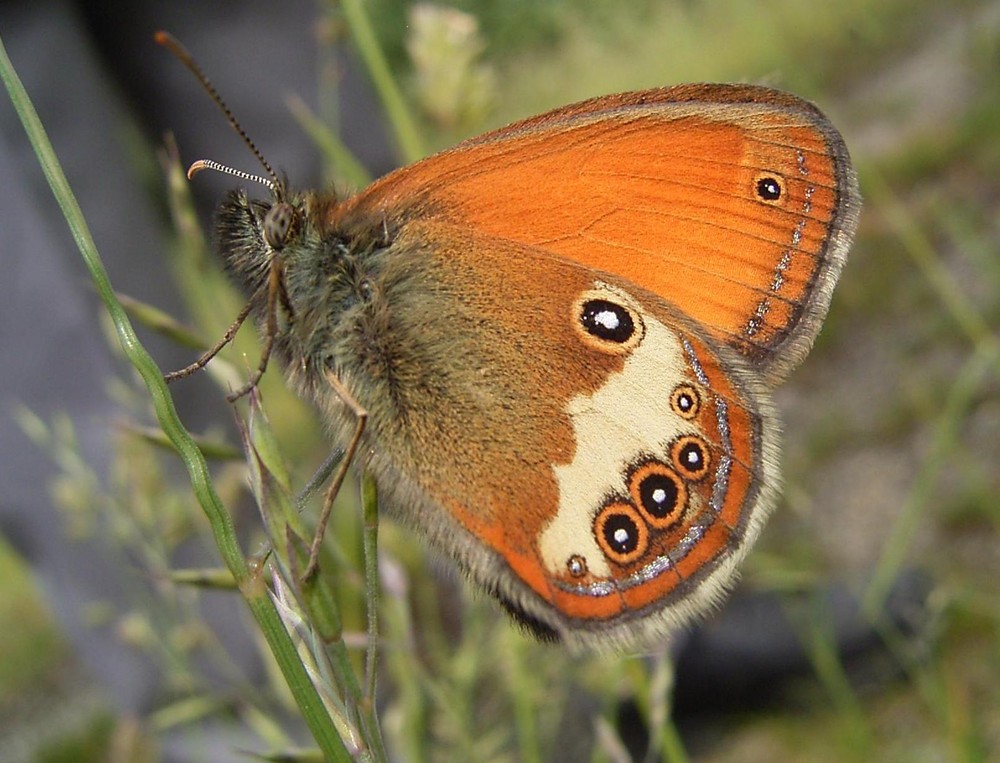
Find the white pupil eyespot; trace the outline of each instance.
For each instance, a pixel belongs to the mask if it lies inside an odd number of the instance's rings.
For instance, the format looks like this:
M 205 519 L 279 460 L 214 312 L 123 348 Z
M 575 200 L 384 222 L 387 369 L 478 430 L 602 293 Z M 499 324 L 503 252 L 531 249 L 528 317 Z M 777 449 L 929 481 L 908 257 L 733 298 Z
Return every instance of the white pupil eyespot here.
M 619 327 L 620 323 L 618 315 L 612 311 L 602 311 L 595 316 L 595 322 L 609 330 L 614 330 Z
M 614 534 L 614 538 L 616 542 L 623 545 L 628 542 L 629 538 L 629 534 L 627 530 L 620 528 L 615 530 Z
M 699 454 L 693 450 L 688 453 L 688 462 L 691 464 L 697 464 L 700 460 Z
M 655 503 L 660 504 L 664 502 L 666 498 L 666 492 L 661 488 L 656 488 L 652 494 L 652 498 Z

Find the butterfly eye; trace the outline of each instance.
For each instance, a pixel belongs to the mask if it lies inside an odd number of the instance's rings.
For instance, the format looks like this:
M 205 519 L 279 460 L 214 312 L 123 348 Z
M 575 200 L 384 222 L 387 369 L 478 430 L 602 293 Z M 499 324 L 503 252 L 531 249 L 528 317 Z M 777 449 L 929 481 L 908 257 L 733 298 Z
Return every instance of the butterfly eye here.
M 630 492 L 633 500 L 647 522 L 654 528 L 662 529 L 670 526 L 680 519 L 688 502 L 687 488 L 677 473 L 662 463 L 650 462 L 636 469 L 630 477 Z
M 687 420 L 692 420 L 696 418 L 701 406 L 701 400 L 700 395 L 696 388 L 688 384 L 681 384 L 672 391 L 670 399 L 670 406 L 674 413 Z
M 642 319 L 635 311 L 624 305 L 607 298 L 609 296 L 602 292 L 588 292 L 576 303 L 575 318 L 577 331 L 585 343 L 600 351 L 613 354 L 622 354 L 632 349 L 642 337 L 643 329 Z
M 602 550 L 610 560 L 619 564 L 628 564 L 639 558 L 645 553 L 648 543 L 648 527 L 634 507 L 627 504 L 617 502 L 606 505 L 597 515 L 594 528 L 597 541 Z
M 281 251 L 286 244 L 296 218 L 296 212 L 293 206 L 285 202 L 278 202 L 269 209 L 264 219 L 263 226 L 263 235 L 266 242 L 272 249 Z
M 784 180 L 780 176 L 773 174 L 761 174 L 756 177 L 754 183 L 754 187 L 757 198 L 761 201 L 765 203 L 774 205 L 783 202 L 786 192 Z
M 700 480 L 709 472 L 710 458 L 706 444 L 702 439 L 694 436 L 685 436 L 678 439 L 671 447 L 671 459 L 676 469 L 689 479 L 694 480 Z

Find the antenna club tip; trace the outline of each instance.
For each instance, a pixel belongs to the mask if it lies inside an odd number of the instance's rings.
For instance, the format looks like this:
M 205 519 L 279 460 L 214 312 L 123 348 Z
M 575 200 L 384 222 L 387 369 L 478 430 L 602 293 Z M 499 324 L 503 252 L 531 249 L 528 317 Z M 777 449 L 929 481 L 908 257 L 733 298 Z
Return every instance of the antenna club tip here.
M 195 175 L 201 171 L 209 168 L 209 162 L 206 160 L 197 160 L 191 164 L 187 171 L 186 175 L 188 180 L 191 180 Z
M 178 39 L 168 32 L 164 30 L 157 30 L 153 36 L 154 42 L 169 51 L 185 64 L 189 68 L 196 68 L 190 54 L 184 46 Z

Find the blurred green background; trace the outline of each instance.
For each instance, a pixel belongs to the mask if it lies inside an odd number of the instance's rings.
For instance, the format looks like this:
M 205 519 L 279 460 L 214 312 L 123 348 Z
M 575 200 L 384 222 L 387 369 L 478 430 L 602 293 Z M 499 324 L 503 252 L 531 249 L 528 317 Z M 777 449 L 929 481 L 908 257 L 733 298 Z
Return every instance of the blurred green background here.
M 814 100 L 841 130 L 856 162 L 865 199 L 860 232 L 815 350 L 775 396 L 785 424 L 785 496 L 746 567 L 742 589 L 778 591 L 795 607 L 826 582 L 840 582 L 876 608 L 900 571 L 919 568 L 931 581 L 927 615 L 917 637 L 889 641 L 878 664 L 855 672 L 833 654 L 821 619 L 800 618 L 801 636 L 815 667 L 775 703 L 722 717 L 680 745 L 666 745 L 653 759 L 720 761 L 1000 761 L 1000 264 L 1000 4 L 994 0 L 852 0 L 823 4 L 788 0 L 598 3 L 563 0 L 472 0 L 437 5 L 371 0 L 367 10 L 427 149 L 437 149 L 481 130 L 593 95 L 689 81 L 760 81 Z M 430 573 L 420 550 L 389 526 L 383 531 L 387 557 L 400 568 L 411 611 L 397 612 L 386 602 L 385 708 L 387 736 L 411 740 L 406 760 L 483 760 L 562 759 L 554 745 L 575 695 L 593 697 L 577 721 L 593 733 L 592 760 L 628 760 L 616 741 L 617 702 L 635 698 L 647 720 L 656 718 L 657 672 L 636 660 L 574 659 L 525 640 L 486 604 Z M 0 710 L 2 734 L 32 761 L 155 760 L 157 731 L 233 711 L 234 697 L 207 699 L 191 676 L 177 678 L 158 718 L 122 718 L 109 711 L 77 667 L 22 564 L 0 539 Z M 194 615 L 172 599 L 177 622 L 142 611 L 92 613 L 131 648 L 164 652 L 165 673 L 201 638 Z M 186 486 L 169 481 L 173 470 L 126 438 L 117 479 L 107 491 L 132 491 L 183 507 Z M 271 379 L 267 407 L 289 406 L 275 427 L 301 485 L 323 455 L 317 430 Z M 302 30 L 302 45 L 343 45 L 346 26 L 335 4 L 317 4 L 315 27 Z M 198 518 L 157 508 L 134 537 L 205 531 Z M 74 466 L 53 492 L 71 523 L 92 509 L 77 488 L 86 469 Z M 56 422 L 25 421 L 50 451 L 68 458 L 73 436 Z M 393 636 L 418 631 L 420 668 L 399 664 L 418 657 L 391 646 Z M 356 509 L 338 511 L 340 539 L 357 535 Z M 233 498 L 243 482 L 237 465 L 219 467 Z M 330 79 L 318 71 L 316 83 L 289 83 L 289 90 L 327 87 Z M 275 99 L 274 119 L 295 128 L 295 118 Z M 123 409 L 143 412 L 134 392 L 122 391 Z M 463 610 L 460 633 L 447 622 L 450 609 Z

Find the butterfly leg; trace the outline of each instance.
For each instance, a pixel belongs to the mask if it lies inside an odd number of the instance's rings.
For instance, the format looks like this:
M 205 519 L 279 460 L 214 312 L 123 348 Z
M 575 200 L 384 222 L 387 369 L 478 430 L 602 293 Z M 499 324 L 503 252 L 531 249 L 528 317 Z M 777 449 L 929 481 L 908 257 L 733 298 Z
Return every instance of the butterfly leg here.
M 355 416 L 355 428 L 331 483 L 324 495 L 323 506 L 316 527 L 310 550 L 309 560 L 301 580 L 308 581 L 317 572 L 320 550 L 335 499 L 340 489 L 355 455 L 365 428 L 368 413 L 354 398 L 332 371 L 328 369 L 325 374 L 328 382 L 340 398 Z
M 291 314 L 291 308 L 285 288 L 283 276 L 283 265 L 280 256 L 275 255 L 269 271 L 267 302 L 267 324 L 265 340 L 258 368 L 250 380 L 242 387 L 226 396 L 227 402 L 234 402 L 256 387 L 267 368 L 273 346 L 275 336 L 278 332 L 277 308 L 279 302 Z
M 252 299 L 247 303 L 219 341 L 204 353 L 193 363 L 181 369 L 164 375 L 165 382 L 169 383 L 186 377 L 205 367 L 225 346 L 231 342 L 251 311 L 253 303 Z

